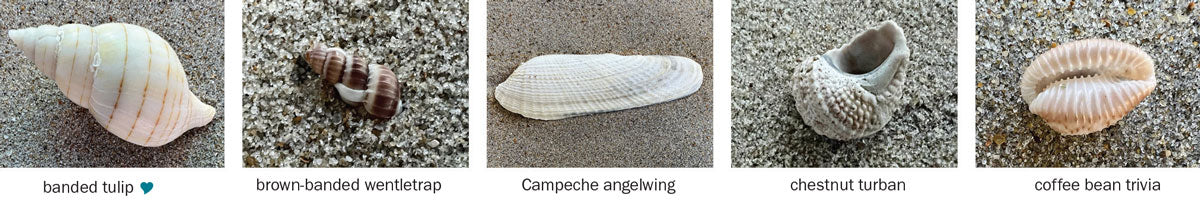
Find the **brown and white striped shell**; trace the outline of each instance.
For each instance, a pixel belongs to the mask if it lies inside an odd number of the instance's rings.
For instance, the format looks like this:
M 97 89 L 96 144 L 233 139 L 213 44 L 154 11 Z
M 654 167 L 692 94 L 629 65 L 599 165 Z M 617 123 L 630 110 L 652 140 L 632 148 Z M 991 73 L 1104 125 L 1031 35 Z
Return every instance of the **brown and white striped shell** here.
M 1023 73 L 1020 83 L 1022 97 L 1029 106 L 1030 111 L 1042 117 L 1051 128 L 1064 135 L 1082 135 L 1098 131 L 1114 124 L 1135 107 L 1148 95 L 1152 92 L 1156 84 L 1153 58 L 1136 46 L 1117 41 L 1104 39 L 1090 39 L 1068 43 L 1050 50 L 1038 56 Z
M 93 27 L 76 24 L 57 26 L 44 25 L 34 28 L 11 30 L 7 33 L 21 51 L 33 60 L 36 67 L 44 74 L 53 79 L 63 93 L 74 103 L 88 109 L 93 116 L 106 130 L 126 141 L 143 146 L 156 147 L 172 141 L 190 129 L 208 124 L 214 116 L 216 109 L 204 103 L 191 92 L 181 63 L 173 48 L 162 37 L 147 29 L 132 24 L 110 23 Z
M 333 84 L 341 99 L 353 105 L 366 104 L 366 110 L 372 116 L 380 118 L 389 118 L 395 115 L 400 109 L 400 85 L 394 73 L 386 67 L 378 64 L 371 64 L 364 59 L 355 57 L 341 48 L 328 48 L 318 43 L 314 43 L 311 49 L 305 53 L 305 59 L 313 71 L 321 75 L 326 82 Z

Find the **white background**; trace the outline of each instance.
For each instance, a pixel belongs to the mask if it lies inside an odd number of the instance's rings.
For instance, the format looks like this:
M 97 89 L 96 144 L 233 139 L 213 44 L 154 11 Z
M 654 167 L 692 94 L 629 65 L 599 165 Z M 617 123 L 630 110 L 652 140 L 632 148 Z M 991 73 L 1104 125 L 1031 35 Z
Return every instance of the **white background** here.
M 166 203 L 172 204 L 247 203 L 296 203 L 303 204 L 364 202 L 386 204 L 427 203 L 475 204 L 486 203 L 583 204 L 681 202 L 710 204 L 721 203 L 764 203 L 928 204 L 1097 203 L 1101 204 L 1174 202 L 1171 204 L 1195 204 L 1195 194 L 1200 193 L 1200 170 L 1160 168 L 1123 169 L 1011 168 L 989 169 L 975 168 L 974 35 L 974 1 L 958 0 L 958 139 L 958 168 L 927 169 L 905 168 L 866 169 L 820 168 L 762 169 L 730 168 L 730 13 L 731 1 L 719 0 L 714 2 L 714 168 L 644 169 L 550 169 L 486 168 L 486 0 L 471 0 L 469 13 L 470 95 L 470 168 L 449 169 L 355 168 L 299 169 L 242 169 L 241 135 L 242 127 L 241 61 L 243 52 L 241 28 L 241 1 L 225 0 L 225 143 L 225 168 L 100 168 L 92 169 L 14 168 L 0 169 L 0 204 L 23 204 L 52 202 L 61 203 L 135 204 Z M 297 180 L 310 179 L 323 180 L 363 178 L 375 180 L 406 179 L 439 180 L 444 187 L 436 194 L 425 192 L 260 192 L 255 190 L 255 178 Z M 643 178 L 675 179 L 677 192 L 673 196 L 662 192 L 636 192 L 627 195 L 616 192 L 523 192 L 520 183 L 526 177 L 538 180 L 625 180 Z M 1162 182 L 1162 192 L 1034 192 L 1032 183 L 1059 177 L 1077 180 L 1087 179 L 1122 180 L 1128 178 L 1152 178 Z M 908 190 L 903 192 L 792 192 L 788 184 L 798 178 L 813 180 L 877 179 L 906 181 Z M 142 195 L 139 188 L 128 196 L 113 194 L 42 194 L 42 180 L 61 183 L 76 181 L 124 181 L 136 185 L 142 181 L 152 181 L 156 185 L 151 193 Z

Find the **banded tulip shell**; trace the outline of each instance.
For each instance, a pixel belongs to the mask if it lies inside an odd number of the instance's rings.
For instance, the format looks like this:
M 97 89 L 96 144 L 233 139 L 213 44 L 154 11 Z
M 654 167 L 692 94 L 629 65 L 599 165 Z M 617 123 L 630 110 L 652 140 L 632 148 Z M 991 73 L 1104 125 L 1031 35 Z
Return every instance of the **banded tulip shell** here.
M 613 54 L 600 54 L 598 55 L 544 55 L 533 58 L 523 63 L 504 81 L 495 88 L 494 96 L 501 106 L 508 110 L 532 119 L 553 120 L 596 113 L 614 111 L 646 106 L 685 97 L 697 91 L 702 84 L 703 74 L 699 64 L 688 58 L 676 56 L 624 56 Z
M 209 123 L 215 114 L 215 108 L 202 102 L 190 91 L 186 75 L 175 51 L 163 38 L 151 31 L 136 25 L 117 23 L 110 23 L 92 27 L 76 24 L 57 26 L 44 25 L 34 28 L 11 30 L 7 33 L 22 52 L 33 60 L 37 68 L 45 75 L 53 79 L 62 92 L 74 103 L 88 109 L 98 123 L 111 133 L 126 141 L 142 146 L 155 147 L 171 142 L 189 129 L 199 127 Z
M 819 56 L 813 56 L 803 60 L 793 73 L 793 94 L 796 100 L 796 105 L 804 122 L 812 127 L 816 133 L 836 140 L 847 140 L 865 137 L 880 131 L 892 118 L 893 113 L 900 107 L 906 76 L 904 68 L 908 63 L 910 52 L 902 29 L 894 21 L 886 21 L 853 37 L 850 43 L 829 51 Z
M 1156 84 L 1153 59 L 1138 47 L 1118 41 L 1102 39 L 1090 39 L 1068 43 L 1050 50 L 1036 57 L 1030 66 L 1025 69 L 1020 81 L 1021 95 L 1031 111 L 1043 118 L 1052 129 L 1064 135 L 1082 135 L 1098 131 L 1114 124 L 1135 107 L 1148 95 L 1152 92 Z
M 391 70 L 384 66 L 376 64 L 370 64 L 364 59 L 355 57 L 339 48 L 328 48 L 318 43 L 314 43 L 311 49 L 305 53 L 305 59 L 313 71 L 321 75 L 326 82 L 333 84 L 342 100 L 353 105 L 359 105 L 365 103 L 367 112 L 372 116 L 380 118 L 390 118 L 397 113 L 402 105 L 399 98 L 401 88 L 397 78 Z

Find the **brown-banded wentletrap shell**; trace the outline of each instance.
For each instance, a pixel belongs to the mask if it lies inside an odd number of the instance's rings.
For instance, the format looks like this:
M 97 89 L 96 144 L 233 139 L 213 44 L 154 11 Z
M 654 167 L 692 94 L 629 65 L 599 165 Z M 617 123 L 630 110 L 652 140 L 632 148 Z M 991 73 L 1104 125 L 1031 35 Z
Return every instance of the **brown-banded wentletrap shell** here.
M 400 111 L 402 104 L 400 100 L 400 91 L 402 87 L 394 73 L 386 67 L 381 65 L 368 63 L 365 59 L 354 57 L 340 48 L 328 48 L 318 43 L 314 43 L 311 49 L 305 53 L 305 60 L 313 71 L 321 75 L 326 82 L 333 83 L 341 99 L 350 104 L 357 105 L 365 103 L 367 112 L 372 116 L 380 118 L 390 118 Z
M 1068 43 L 1052 49 L 1038 56 L 1022 75 L 1020 83 L 1022 97 L 1029 106 L 1030 111 L 1040 116 L 1054 130 L 1065 135 L 1082 135 L 1098 131 L 1114 124 L 1135 107 L 1148 95 L 1152 92 L 1156 84 L 1153 58 L 1136 46 L 1117 41 L 1104 39 L 1089 39 Z
M 41 72 L 54 80 L 60 89 L 74 103 L 88 109 L 98 123 L 111 133 L 126 141 L 143 146 L 156 147 L 171 142 L 188 130 L 208 124 L 215 116 L 215 108 L 204 103 L 191 92 L 181 63 L 173 48 L 162 37 L 147 29 L 132 24 L 110 23 L 93 27 L 76 24 L 57 26 L 44 25 L 38 27 L 8 31 L 9 36 L 26 56 L 30 57 Z
M 802 118 L 816 133 L 833 139 L 844 140 L 860 138 L 876 133 L 892 119 L 892 115 L 902 104 L 901 97 L 906 79 L 905 67 L 908 63 L 910 52 L 902 29 L 894 21 L 886 21 L 877 26 L 858 34 L 847 44 L 818 56 L 813 56 L 803 60 L 793 73 L 793 95 Z
M 495 88 L 494 96 L 501 106 L 510 111 L 529 118 L 544 120 L 554 120 L 590 114 L 635 108 L 678 99 L 696 92 L 702 84 L 703 76 L 700 65 L 691 59 L 678 56 L 625 56 L 613 54 L 585 55 L 560 55 L 540 55 L 523 63 L 504 81 Z

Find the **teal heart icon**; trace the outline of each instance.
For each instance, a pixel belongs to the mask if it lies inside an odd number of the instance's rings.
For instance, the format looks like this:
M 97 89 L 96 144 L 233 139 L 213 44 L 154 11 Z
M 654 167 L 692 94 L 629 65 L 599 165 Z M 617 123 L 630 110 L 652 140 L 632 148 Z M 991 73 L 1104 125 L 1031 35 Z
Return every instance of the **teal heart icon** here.
M 140 185 L 141 189 L 143 190 L 144 194 L 147 194 L 153 189 L 154 185 L 152 182 L 141 182 Z

